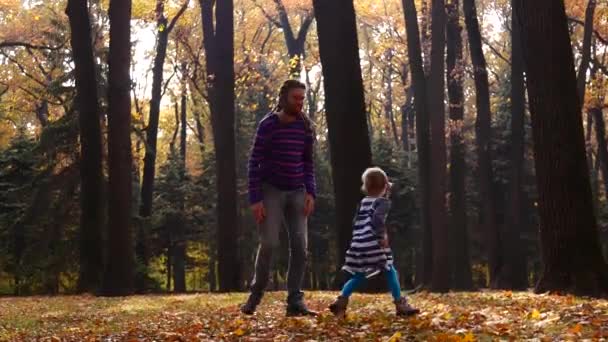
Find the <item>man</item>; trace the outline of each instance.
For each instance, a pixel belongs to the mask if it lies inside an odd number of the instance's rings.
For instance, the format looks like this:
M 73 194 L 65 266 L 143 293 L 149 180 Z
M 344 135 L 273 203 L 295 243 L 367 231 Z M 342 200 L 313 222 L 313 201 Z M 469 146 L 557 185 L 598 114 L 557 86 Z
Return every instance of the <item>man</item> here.
M 279 247 L 279 230 L 285 218 L 287 225 L 289 240 L 289 252 L 287 316 L 316 315 L 305 306 L 301 289 L 307 256 L 307 218 L 313 212 L 315 195 L 315 182 L 313 162 L 313 149 L 314 135 L 311 120 L 302 112 L 306 86 L 297 80 L 287 80 L 281 88 L 279 95 L 279 103 L 276 109 L 261 120 L 256 133 L 249 162 L 249 199 L 254 217 L 258 225 L 260 240 L 255 265 L 255 273 L 251 286 L 251 293 L 246 303 L 241 306 L 241 311 L 245 314 L 253 314 L 262 297 L 268 282 L 273 250 Z

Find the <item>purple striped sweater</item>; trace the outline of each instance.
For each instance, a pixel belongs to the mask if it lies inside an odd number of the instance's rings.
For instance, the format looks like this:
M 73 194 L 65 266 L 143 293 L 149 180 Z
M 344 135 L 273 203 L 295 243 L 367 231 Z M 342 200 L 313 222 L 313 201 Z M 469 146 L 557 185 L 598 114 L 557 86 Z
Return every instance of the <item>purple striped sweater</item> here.
M 306 128 L 305 120 L 301 118 L 289 123 L 281 123 L 277 114 L 270 114 L 260 121 L 255 135 L 248 166 L 249 190 L 249 200 L 251 204 L 259 202 L 263 199 L 262 184 L 267 183 L 284 191 L 290 191 L 304 188 L 310 195 L 315 196 L 316 189 L 313 164 L 313 135 L 312 130 Z

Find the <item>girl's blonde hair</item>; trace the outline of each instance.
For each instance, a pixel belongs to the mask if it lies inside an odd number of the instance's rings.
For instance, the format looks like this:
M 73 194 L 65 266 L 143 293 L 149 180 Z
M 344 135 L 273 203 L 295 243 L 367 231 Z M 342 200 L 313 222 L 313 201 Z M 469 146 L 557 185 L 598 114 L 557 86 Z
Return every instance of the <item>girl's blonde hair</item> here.
M 388 177 L 385 171 L 378 167 L 370 167 L 365 170 L 362 175 L 362 185 L 361 190 L 366 194 L 375 194 L 379 193 L 383 190 L 388 186 L 392 186 L 392 182 L 389 182 Z

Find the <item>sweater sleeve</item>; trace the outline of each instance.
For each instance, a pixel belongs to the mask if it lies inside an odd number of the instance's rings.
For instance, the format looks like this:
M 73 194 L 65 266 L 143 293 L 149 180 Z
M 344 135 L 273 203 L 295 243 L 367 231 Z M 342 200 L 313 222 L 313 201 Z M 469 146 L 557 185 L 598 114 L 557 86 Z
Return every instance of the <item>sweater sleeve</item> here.
M 314 138 L 312 132 L 307 132 L 305 140 L 304 162 L 305 180 L 305 184 L 306 192 L 316 198 L 316 183 L 314 171 L 314 160 L 313 156 L 314 150 Z
M 372 217 L 372 224 L 375 233 L 379 236 L 383 236 L 386 231 L 386 219 L 391 206 L 390 200 L 383 198 L 379 198 L 373 203 L 374 211 Z
M 248 182 L 249 200 L 250 204 L 254 204 L 263 200 L 262 187 L 262 166 L 264 161 L 265 153 L 266 140 L 268 137 L 271 130 L 271 118 L 264 118 L 259 124 L 254 137 L 249 159 L 248 164 Z

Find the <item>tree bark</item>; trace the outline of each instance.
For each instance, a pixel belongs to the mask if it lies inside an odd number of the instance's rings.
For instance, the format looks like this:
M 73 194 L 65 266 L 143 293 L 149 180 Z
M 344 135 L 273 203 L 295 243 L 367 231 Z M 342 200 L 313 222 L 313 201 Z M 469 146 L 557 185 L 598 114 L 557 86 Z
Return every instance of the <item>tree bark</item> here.
M 417 279 L 417 282 L 427 285 L 430 285 L 432 274 L 432 238 L 430 220 L 430 142 L 429 113 L 427 105 L 427 91 L 426 80 L 421 52 L 420 37 L 414 0 L 402 0 L 407 34 L 408 48 L 408 56 L 410 63 L 410 69 L 412 81 L 412 85 L 414 88 L 414 99 L 418 161 L 418 172 L 420 220 L 420 225 L 423 231 L 423 241 L 422 250 L 423 256 L 422 269 L 422 279 Z
M 431 154 L 434 161 L 431 165 L 431 206 L 433 210 L 431 217 L 431 225 L 433 240 L 433 267 L 431 289 L 437 292 L 447 292 L 450 286 L 449 275 L 448 233 L 446 217 L 446 203 L 445 199 L 447 171 L 446 165 L 445 116 L 444 96 L 445 92 L 445 53 L 446 21 L 445 4 L 444 0 L 432 0 L 431 47 L 431 68 L 428 85 L 429 112 L 432 113 L 430 121 L 431 131 Z
M 216 160 L 217 184 L 217 213 L 218 217 L 217 236 L 218 240 L 217 249 L 217 254 L 219 281 L 219 290 L 223 292 L 236 290 L 240 289 L 240 270 L 238 254 L 238 226 L 239 218 L 237 206 L 236 179 L 235 123 L 234 58 L 233 0 L 220 1 L 215 3 L 211 0 L 200 0 L 203 25 L 203 40 L 206 56 L 207 82 Z
M 101 283 L 101 271 L 103 267 L 102 238 L 102 225 L 104 215 L 102 211 L 102 151 L 99 104 L 97 92 L 96 69 L 91 38 L 91 29 L 87 4 L 87 0 L 69 0 L 66 9 L 70 24 L 72 52 L 74 58 L 76 86 L 77 91 L 76 104 L 79 115 L 80 141 L 80 176 L 81 180 L 80 193 L 81 210 L 80 223 L 80 267 L 78 285 L 78 292 L 94 292 Z
M 451 143 L 450 159 L 450 194 L 449 198 L 450 218 L 450 229 L 451 272 L 452 288 L 460 290 L 468 290 L 473 289 L 471 265 L 469 250 L 469 236 L 467 224 L 465 179 L 466 165 L 465 158 L 466 148 L 463 135 L 464 103 L 464 94 L 463 90 L 464 72 L 462 36 L 462 28 L 460 24 L 459 1 L 453 0 L 447 6 L 447 63 L 449 110 L 449 134 Z
M 133 294 L 134 266 L 134 253 L 131 234 L 131 220 L 132 162 L 131 139 L 130 66 L 131 52 L 130 31 L 131 9 L 131 0 L 111 0 L 109 9 L 110 31 L 108 91 L 108 138 L 109 180 L 108 213 L 107 258 L 104 275 L 103 294 L 110 296 L 120 296 Z
M 335 0 L 331 1 L 313 0 L 313 4 L 316 18 L 321 62 L 324 81 L 326 117 L 327 121 L 335 197 L 338 238 L 338 260 L 343 260 L 351 239 L 352 229 L 352 217 L 360 198 L 361 174 L 371 163 L 371 151 L 366 118 L 364 95 L 359 56 L 355 12 L 352 0 Z M 342 15 L 336 16 L 336 12 Z
M 536 292 L 554 291 L 565 292 L 581 295 L 605 295 L 608 291 L 608 269 L 603 258 L 598 238 L 598 231 L 592 205 L 589 172 L 585 158 L 585 149 L 580 100 L 577 94 L 575 69 L 563 1 L 549 0 L 534 1 L 514 0 L 514 7 L 521 27 L 528 94 L 531 114 L 539 200 L 541 254 L 543 262 L 542 274 L 536 286 Z
M 498 229 L 496 221 L 496 212 L 494 195 L 492 191 L 493 175 L 491 156 L 491 115 L 488 76 L 486 62 L 482 48 L 482 39 L 474 0 L 463 0 L 463 6 L 472 62 L 474 69 L 477 115 L 475 124 L 478 161 L 478 170 L 481 223 L 484 231 L 490 279 L 490 283 L 494 282 L 501 256 L 501 249 Z

